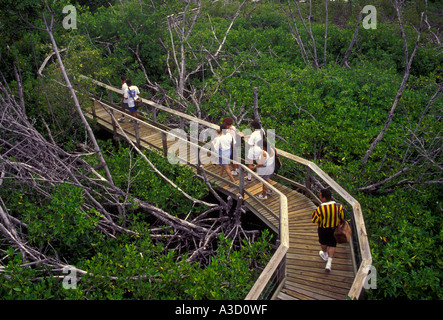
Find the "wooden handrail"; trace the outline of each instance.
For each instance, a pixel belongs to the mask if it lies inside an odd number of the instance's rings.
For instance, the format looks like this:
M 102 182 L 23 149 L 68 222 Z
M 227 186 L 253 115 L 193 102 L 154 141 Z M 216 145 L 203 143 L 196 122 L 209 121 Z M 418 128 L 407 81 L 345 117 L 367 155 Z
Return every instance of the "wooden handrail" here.
M 289 236 L 288 213 L 287 197 L 275 187 L 259 176 L 253 171 L 246 166 L 240 163 L 239 166 L 243 172 L 251 173 L 252 176 L 259 181 L 264 184 L 276 194 L 280 197 L 279 228 L 279 237 L 280 243 L 279 247 L 263 271 L 248 295 L 247 299 L 257 300 L 258 299 L 262 291 L 267 284 L 270 278 L 276 269 L 284 260 L 286 256 L 286 253 L 289 247 Z M 153 128 L 159 131 L 163 134 L 171 134 L 176 138 L 186 141 L 186 143 L 200 149 L 204 152 L 210 152 L 219 157 L 221 155 L 214 154 L 211 150 L 207 149 L 180 136 L 174 134 L 143 121 L 141 121 L 130 115 L 125 115 L 130 118 L 136 120 L 139 124 Z M 110 110 L 117 112 L 121 111 L 108 104 L 94 98 L 90 98 L 94 101 L 97 101 L 102 107 L 104 106 Z
M 372 256 L 370 250 L 369 243 L 360 204 L 345 190 L 314 163 L 310 161 L 277 148 L 278 155 L 305 166 L 309 170 L 313 171 L 317 175 L 344 199 L 352 207 L 356 230 L 356 234 L 359 245 L 361 257 L 361 262 L 348 295 L 351 299 L 358 299 L 363 291 L 365 280 L 372 264 Z M 273 256 L 246 298 L 249 299 L 257 299 L 260 295 L 263 289 L 276 269 L 285 259 L 289 246 L 288 213 L 287 200 L 286 196 L 243 164 L 239 164 L 241 169 L 245 172 L 249 172 L 258 180 L 274 191 L 280 198 L 280 212 L 279 231 L 280 244 Z M 212 123 L 163 106 L 149 100 L 142 98 L 143 103 L 150 105 L 157 109 L 197 123 L 203 126 L 217 130 L 219 126 Z M 80 77 L 91 80 L 95 84 L 118 94 L 122 94 L 121 90 L 85 76 Z M 201 149 L 201 146 L 185 139 L 187 143 Z M 106 106 L 118 112 L 122 111 L 111 106 Z M 138 121 L 142 124 L 152 126 L 145 122 Z M 156 127 L 164 133 L 170 133 Z M 130 115 L 127 116 L 136 120 Z M 180 136 L 175 137 L 182 139 Z M 204 150 L 210 152 L 210 150 Z
M 270 281 L 272 276 L 278 268 L 281 262 L 285 259 L 287 251 L 288 251 L 289 247 L 281 244 L 276 251 L 270 260 L 249 292 L 245 299 L 246 300 L 257 300 L 263 291 L 265 287 Z
M 372 264 L 372 257 L 363 216 L 359 202 L 356 200 L 345 190 L 314 163 L 310 161 L 291 154 L 282 150 L 277 149 L 278 155 L 301 164 L 309 168 L 313 171 L 346 201 L 351 205 L 353 212 L 353 216 L 355 224 L 356 234 L 359 244 L 361 258 L 361 262 L 348 295 L 352 299 L 359 299 L 364 288 L 365 280 Z
M 210 122 L 203 120 L 167 107 L 163 106 L 145 98 L 141 98 L 144 103 L 153 107 L 159 110 L 161 110 L 177 116 L 181 118 L 196 122 L 202 125 L 216 130 L 219 129 L 219 126 Z M 108 90 L 112 91 L 121 95 L 123 90 L 108 85 L 99 81 L 90 78 L 82 75 L 79 77 L 90 80 L 95 84 Z M 122 110 L 118 110 L 119 112 Z

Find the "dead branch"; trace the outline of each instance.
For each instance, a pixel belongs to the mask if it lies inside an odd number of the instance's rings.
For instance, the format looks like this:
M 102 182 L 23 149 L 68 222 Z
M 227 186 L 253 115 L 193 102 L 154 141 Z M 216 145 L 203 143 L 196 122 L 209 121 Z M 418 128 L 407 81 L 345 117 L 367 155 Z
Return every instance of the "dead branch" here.
M 71 83 L 66 71 L 59 51 L 53 34 L 53 28 L 54 15 L 52 11 L 45 2 L 46 9 L 51 14 L 51 20 L 48 22 L 43 11 L 42 14 L 42 19 L 45 25 L 45 30 L 49 36 L 51 42 L 61 70 L 64 79 L 73 99 L 75 108 L 79 115 L 81 120 L 85 127 L 93 144 L 101 165 L 105 170 L 108 182 L 113 185 L 113 180 L 108 167 L 104 159 L 94 135 L 91 128 L 84 115 L 81 109 L 80 104 L 75 91 Z
M 137 152 L 149 165 L 151 168 L 169 184 L 176 189 L 182 193 L 187 199 L 191 200 L 194 204 L 197 203 L 205 205 L 209 207 L 213 207 L 217 204 L 213 204 L 196 199 L 192 197 L 184 191 L 172 181 L 165 176 L 161 171 L 157 169 L 151 161 L 147 158 L 145 154 L 141 152 L 141 151 L 127 135 L 120 125 L 120 124 L 115 118 L 113 113 L 112 112 L 108 112 L 111 117 L 118 127 L 120 131 L 124 136 L 127 141 Z M 133 125 L 138 126 L 138 122 Z
M 394 2 L 390 1 L 396 12 L 399 23 L 402 38 L 404 43 L 405 69 L 404 75 L 401 83 L 390 111 L 382 129 L 365 154 L 362 161 L 363 173 L 366 164 L 370 156 L 377 145 L 383 139 L 384 135 L 388 128 L 393 118 L 396 108 L 405 88 L 410 75 L 410 71 L 412 64 L 414 58 L 418 48 L 420 42 L 421 34 L 423 28 L 423 24 L 424 12 L 421 13 L 421 19 L 416 42 L 414 49 L 410 57 L 409 54 L 406 37 L 404 30 L 400 8 L 399 0 L 394 0 Z
M 200 119 L 203 115 L 200 106 L 201 100 L 205 95 L 206 85 L 198 92 L 189 82 L 190 76 L 201 73 L 208 68 L 215 74 L 213 64 L 214 62 L 221 69 L 222 69 L 218 62 L 229 34 L 246 1 L 244 0 L 239 6 L 231 20 L 230 24 L 226 30 L 223 38 L 220 42 L 213 29 L 214 38 L 218 45 L 217 49 L 213 52 L 201 45 L 200 53 L 203 58 L 196 65 L 192 70 L 188 70 L 187 55 L 186 47 L 195 61 L 199 59 L 189 40 L 193 28 L 200 14 L 200 1 L 196 1 L 197 7 L 191 10 L 189 8 L 192 1 L 187 1 L 184 12 L 168 16 L 167 20 L 169 36 L 171 43 L 171 50 L 161 41 L 162 45 L 167 51 L 167 59 L 166 63 L 169 76 L 175 85 L 178 96 L 184 101 L 189 98 L 196 107 L 197 111 L 197 115 Z M 174 62 L 174 67 L 177 72 L 175 73 L 170 63 L 170 59 Z M 217 85 L 215 92 L 219 89 Z M 237 72 L 237 67 L 233 73 Z
M 340 66 L 344 66 L 345 65 L 349 67 L 348 63 L 348 59 L 351 52 L 356 41 L 358 33 L 362 19 L 363 14 L 363 10 L 361 10 L 359 14 L 353 37 L 350 43 L 340 64 Z
M 127 190 L 122 190 L 112 184 L 100 174 L 82 157 L 95 154 L 95 150 L 84 144 L 78 144 L 84 150 L 72 154 L 67 152 L 55 144 L 50 131 L 48 141 L 37 131 L 17 106 L 14 97 L 7 95 L 1 102 L 0 129 L 2 133 L 0 140 L 0 161 L 1 165 L 0 180 L 2 184 L 8 183 L 8 187 L 19 190 L 26 186 L 32 187 L 33 192 L 29 196 L 50 202 L 53 187 L 63 183 L 81 188 L 85 197 L 82 206 L 83 212 L 90 212 L 93 208 L 101 214 L 97 227 L 99 231 L 110 237 L 114 237 L 120 233 L 135 234 L 116 222 L 127 217 L 126 210 L 127 202 L 118 200 L 130 197 Z M 222 234 L 229 234 L 234 227 L 239 231 L 231 233 L 229 237 L 236 237 L 234 243 L 240 246 L 244 237 L 248 237 L 247 241 L 251 243 L 254 232 L 241 230 L 240 217 L 242 212 L 241 199 L 234 209 L 233 200 L 223 201 L 212 188 L 206 177 L 203 168 L 201 168 L 207 184 L 213 194 L 219 201 L 218 205 L 209 203 L 187 196 L 192 202 L 208 206 L 208 211 L 190 221 L 176 217 L 140 199 L 131 197 L 134 203 L 142 210 L 152 215 L 162 224 L 174 229 L 174 234 L 167 237 L 167 248 L 176 248 L 181 252 L 186 252 L 190 260 L 206 264 L 215 253 L 217 239 Z M 64 257 L 49 257 L 26 244 L 25 236 L 16 231 L 16 225 L 26 229 L 26 225 L 17 218 L 7 214 L 5 209 L 0 214 L 0 231 L 10 243 L 20 251 L 29 263 L 43 264 L 57 268 L 67 265 L 59 260 Z M 165 235 L 156 231 L 153 240 L 158 241 L 165 241 Z M 165 178 L 145 156 L 141 157 L 159 174 Z M 113 208 L 119 209 L 120 215 L 115 215 Z M 0 82 L 0 88 L 7 93 L 5 86 Z M 133 149 L 142 154 L 132 142 Z M 177 185 L 169 181 L 173 186 L 182 191 Z M 218 212 L 217 216 L 211 215 Z
M 307 66 L 309 63 L 309 58 L 302 40 L 300 36 L 296 22 L 296 20 L 292 12 L 291 8 L 290 1 L 288 0 L 288 5 L 289 11 L 287 12 L 284 8 L 280 1 L 279 2 L 281 8 L 285 13 L 287 17 L 288 25 L 290 26 L 292 35 L 295 39 L 301 51 L 301 54 L 304 61 Z M 290 21 L 291 19 L 292 23 Z
M 244 211 L 241 196 L 235 207 L 232 197 L 225 201 L 212 189 L 202 168 L 203 177 L 210 190 L 220 203 L 213 204 L 193 198 L 164 176 L 134 144 L 128 139 L 132 146 L 156 172 L 194 203 L 198 203 L 210 207 L 206 212 L 190 221 L 176 217 L 148 203 L 142 199 L 135 198 L 128 194 L 128 190 L 122 190 L 113 183 L 112 177 L 90 126 L 82 112 L 74 89 L 65 70 L 52 30 L 54 16 L 49 7 L 45 6 L 51 17 L 49 22 L 42 11 L 42 17 L 45 27 L 44 31 L 48 34 L 67 87 L 72 95 L 75 107 L 89 135 L 89 141 L 77 145 L 79 149 L 76 153 L 69 153 L 56 144 L 47 125 L 48 140 L 40 133 L 26 115 L 25 108 L 20 108 L 4 79 L 0 83 L 0 101 L 1 105 L 0 112 L 0 184 L 7 184 L 11 191 L 20 191 L 42 203 L 50 201 L 52 192 L 57 185 L 66 184 L 81 188 L 84 198 L 80 209 L 87 214 L 93 211 L 98 212 L 100 217 L 97 226 L 98 231 L 112 238 L 121 233 L 136 234 L 122 225 L 127 218 L 126 209 L 129 203 L 119 200 L 131 198 L 140 209 L 152 215 L 162 224 L 173 230 L 174 234 L 168 237 L 168 248 L 174 247 L 187 253 L 190 260 L 207 263 L 216 250 L 216 240 L 222 234 L 231 236 L 234 246 L 241 245 L 245 236 L 250 244 L 257 232 L 243 230 L 241 223 L 241 215 Z M 22 253 L 27 266 L 42 264 L 58 270 L 67 266 L 53 247 L 54 257 L 48 256 L 44 250 L 31 247 L 26 240 L 26 224 L 20 221 L 20 217 L 15 217 L 9 213 L 2 200 L 0 203 L 0 232 L 11 245 Z M 98 167 L 94 167 L 82 157 L 96 155 L 99 163 Z M 156 241 L 163 241 L 164 235 L 155 230 Z M 99 173 L 99 169 L 105 170 L 105 178 Z M 78 270 L 82 275 L 87 271 Z M 211 216 L 217 212 L 219 216 Z M 53 244 L 47 243 L 51 249 Z
M 319 68 L 319 64 L 316 45 L 315 38 L 313 34 L 311 26 L 312 12 L 312 4 L 311 0 L 309 0 L 309 15 L 307 19 L 308 21 L 308 26 L 306 26 L 305 20 L 302 15 L 300 8 L 298 4 L 298 1 L 294 1 L 298 11 L 300 19 L 303 25 L 305 30 L 309 36 L 311 40 L 312 44 L 312 52 L 311 54 L 313 57 L 314 68 Z

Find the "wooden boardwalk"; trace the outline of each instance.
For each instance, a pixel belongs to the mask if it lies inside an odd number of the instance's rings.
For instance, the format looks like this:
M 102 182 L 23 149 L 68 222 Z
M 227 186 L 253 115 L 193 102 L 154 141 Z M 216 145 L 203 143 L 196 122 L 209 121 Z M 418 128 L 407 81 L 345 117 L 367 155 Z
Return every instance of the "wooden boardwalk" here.
M 273 181 L 270 183 L 287 197 L 288 207 L 289 241 L 289 248 L 286 255 L 286 279 L 273 296 L 275 299 L 288 300 L 313 300 L 346 299 L 355 277 L 355 272 L 352 261 L 353 257 L 350 245 L 338 245 L 331 272 L 326 274 L 324 267 L 326 263 L 321 259 L 318 253 L 320 249 L 318 242 L 316 225 L 311 222 L 311 216 L 316 206 L 310 199 L 293 189 Z M 259 181 L 254 180 L 246 183 L 244 189 L 244 204 L 272 230 L 278 232 L 279 226 L 279 196 L 271 194 L 267 200 L 260 200 L 255 197 L 261 192 L 262 185 Z M 176 141 L 167 141 L 164 136 L 166 128 L 161 126 L 157 129 L 139 124 L 138 129 L 139 144 L 141 148 L 163 150 L 167 145 L 168 149 Z M 122 137 L 122 133 L 112 121 L 110 114 L 96 101 L 94 101 L 94 109 L 88 116 L 96 119 L 99 126 Z M 229 195 L 236 196 L 238 188 L 228 183 L 226 175 L 222 180 L 218 175 L 220 170 L 218 166 L 209 164 L 204 166 L 210 180 L 217 184 L 217 190 Z M 135 125 L 127 120 L 119 124 L 132 141 L 136 142 Z M 115 118 L 120 118 L 120 113 L 115 111 Z M 143 119 L 146 122 L 155 123 L 148 119 Z M 237 184 L 239 178 L 235 176 Z M 191 160 L 188 153 L 188 161 Z

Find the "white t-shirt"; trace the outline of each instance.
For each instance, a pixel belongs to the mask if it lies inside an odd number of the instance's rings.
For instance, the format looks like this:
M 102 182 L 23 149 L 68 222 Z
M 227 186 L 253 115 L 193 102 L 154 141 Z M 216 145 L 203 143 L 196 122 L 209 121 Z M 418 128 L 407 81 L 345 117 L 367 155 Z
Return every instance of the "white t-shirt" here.
M 213 143 L 215 151 L 221 150 L 223 151 L 230 150 L 232 141 L 232 136 L 229 134 L 222 134 L 221 136 L 217 136 L 214 140 Z
M 127 89 L 125 94 L 123 98 L 128 99 L 128 103 L 129 107 L 134 107 L 135 105 L 135 100 L 140 93 L 140 92 L 137 86 L 133 85 Z M 128 92 L 131 91 L 131 94 Z M 131 96 L 132 94 L 132 98 Z
M 247 142 L 250 146 L 258 145 L 258 144 L 262 139 L 261 130 L 255 130 L 250 136 Z
M 261 143 L 262 139 L 261 130 L 259 129 L 257 130 L 256 130 L 252 133 L 247 141 L 249 148 L 247 158 L 250 160 L 257 160 L 260 156 L 262 152 Z
M 128 88 L 127 84 L 125 82 L 122 86 L 122 95 L 125 96 L 126 91 Z M 124 96 L 123 101 L 123 103 L 128 103 L 128 98 L 127 100 Z
M 258 160 L 263 151 L 264 150 L 260 147 L 256 145 L 252 146 L 251 146 L 248 151 L 247 158 L 249 160 Z
M 235 146 L 236 142 L 236 131 L 237 131 L 235 127 L 231 125 L 232 126 L 228 129 L 227 130 L 227 134 L 231 135 L 233 139 L 233 143 Z
M 270 154 L 263 150 L 260 156 L 257 160 L 257 163 L 261 164 L 263 166 L 257 167 L 257 173 L 259 176 L 270 175 L 274 172 L 275 153 L 274 153 L 272 149 L 271 154 Z

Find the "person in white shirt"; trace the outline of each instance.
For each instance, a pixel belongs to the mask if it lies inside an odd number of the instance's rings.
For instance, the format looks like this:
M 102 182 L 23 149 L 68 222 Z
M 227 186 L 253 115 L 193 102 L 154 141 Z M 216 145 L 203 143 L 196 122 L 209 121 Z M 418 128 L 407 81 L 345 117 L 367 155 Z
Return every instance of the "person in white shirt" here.
M 258 159 L 257 158 L 257 163 L 254 167 L 254 169 L 257 169 L 257 173 L 260 177 L 269 182 L 274 172 L 275 162 L 275 151 L 265 138 L 262 146 L 262 151 Z M 256 197 L 263 200 L 267 199 L 267 194 L 272 192 L 272 190 L 268 191 L 268 187 L 263 183 L 263 189 L 261 194 Z
M 126 78 L 125 76 L 121 76 L 122 92 L 121 102 L 122 114 L 120 119 L 118 119 L 119 122 L 123 122 L 125 120 L 125 116 L 124 115 L 127 110 L 129 110 L 128 103 L 128 99 L 125 99 L 124 96 L 126 91 L 128 87 L 126 83 Z
M 220 176 L 222 177 L 224 172 L 226 172 L 232 182 L 236 182 L 230 170 L 229 169 L 229 165 L 231 157 L 231 151 L 232 137 L 227 131 L 226 125 L 222 124 L 218 133 L 217 137 L 212 141 L 213 150 L 219 154 L 219 164 L 221 165 L 221 169 Z
M 129 111 L 133 117 L 138 118 L 137 111 L 135 107 L 135 101 L 138 97 L 140 93 L 140 92 L 137 86 L 133 85 L 132 84 L 131 80 L 127 79 L 126 82 L 128 88 L 125 92 L 124 98 L 128 100 L 128 103 Z M 130 121 L 133 122 L 132 118 Z
M 263 135 L 261 127 L 258 121 L 254 121 L 250 124 L 254 130 L 252 134 L 245 137 L 245 140 L 249 147 L 247 156 L 248 164 L 249 169 L 253 170 L 254 166 L 254 162 L 259 158 L 262 153 L 262 148 L 263 140 L 262 135 Z M 252 178 L 251 173 L 248 172 L 247 178 L 244 178 L 251 182 Z
M 223 120 L 223 124 L 226 125 L 228 133 L 232 136 L 233 140 L 232 146 L 231 157 L 232 163 L 231 161 L 232 172 L 231 172 L 233 176 L 239 174 L 239 165 L 240 161 L 237 150 L 237 146 L 238 146 L 237 142 L 240 142 L 240 137 L 237 133 L 237 129 L 233 125 L 234 120 L 230 117 L 228 117 Z

